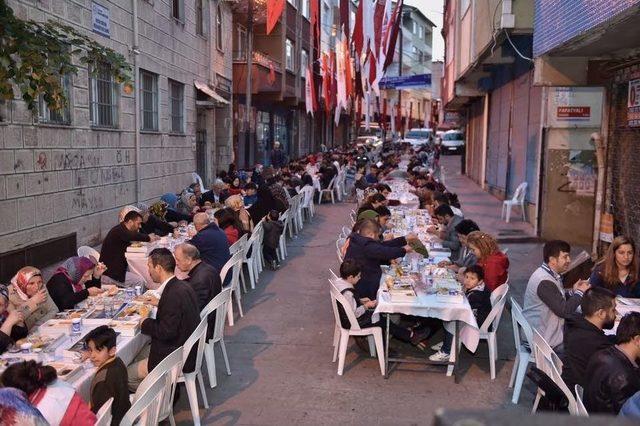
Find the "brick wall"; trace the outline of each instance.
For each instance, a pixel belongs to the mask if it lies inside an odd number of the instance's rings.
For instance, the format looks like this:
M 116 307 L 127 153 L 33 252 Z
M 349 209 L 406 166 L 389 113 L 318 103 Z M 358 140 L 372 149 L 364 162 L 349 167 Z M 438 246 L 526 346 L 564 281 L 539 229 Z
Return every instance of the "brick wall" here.
M 535 0 L 534 33 L 534 56 L 538 57 L 558 46 L 614 18 L 623 12 L 640 5 L 640 0 Z
M 89 100 L 88 77 L 86 69 L 81 69 L 71 80 L 71 125 L 47 125 L 38 122 L 19 99 L 0 106 L 0 251 L 4 252 L 24 247 L 36 242 L 74 232 L 78 234 L 78 244 L 98 244 L 117 220 L 117 211 L 123 206 L 136 201 L 135 133 L 134 128 L 134 92 L 128 95 L 119 90 L 118 129 L 108 130 L 93 128 L 89 121 Z M 158 74 L 159 100 L 159 131 L 140 134 L 141 176 L 140 201 L 153 201 L 166 192 L 174 192 L 191 182 L 191 173 L 195 168 L 194 152 L 196 111 L 194 80 L 208 81 L 215 72 L 231 79 L 231 47 L 227 42 L 228 52 L 211 49 L 208 38 L 215 36 L 215 31 L 207 30 L 205 36 L 195 35 L 195 13 L 193 1 L 185 0 L 185 19 L 183 24 L 171 18 L 171 0 L 138 0 L 140 46 L 139 67 Z M 9 4 L 20 19 L 58 20 L 75 27 L 105 45 L 114 49 L 131 61 L 130 47 L 133 43 L 132 0 L 99 1 L 110 11 L 111 39 L 90 32 L 92 21 L 92 0 L 9 0 Z M 184 134 L 171 134 L 169 119 L 168 78 L 184 83 Z M 204 2 L 214 10 L 206 9 L 205 28 L 215 21 L 215 3 Z M 224 27 L 231 30 L 231 13 L 227 4 L 223 4 Z

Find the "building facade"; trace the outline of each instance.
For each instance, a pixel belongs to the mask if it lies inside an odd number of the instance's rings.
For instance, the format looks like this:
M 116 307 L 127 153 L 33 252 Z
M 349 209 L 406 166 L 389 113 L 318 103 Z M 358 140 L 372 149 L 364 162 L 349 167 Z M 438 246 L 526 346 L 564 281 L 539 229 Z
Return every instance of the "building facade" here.
M 35 117 L 20 99 L 0 105 L 0 220 L 1 271 L 2 279 L 26 261 L 32 264 L 73 253 L 76 245 L 97 245 L 117 220 L 117 212 L 124 205 L 155 200 L 164 193 L 179 191 L 193 181 L 191 175 L 196 169 L 207 182 L 215 169 L 225 167 L 231 159 L 231 49 L 222 39 L 231 27 L 231 12 L 227 2 L 199 0 L 65 2 L 38 2 L 11 0 L 7 3 L 19 18 L 39 21 L 54 20 L 72 26 L 100 43 L 122 54 L 132 64 L 134 87 L 129 91 L 114 82 L 107 69 L 99 70 L 97 77 L 90 78 L 86 68 L 71 76 L 62 76 L 68 99 L 67 108 L 52 112 L 42 103 Z

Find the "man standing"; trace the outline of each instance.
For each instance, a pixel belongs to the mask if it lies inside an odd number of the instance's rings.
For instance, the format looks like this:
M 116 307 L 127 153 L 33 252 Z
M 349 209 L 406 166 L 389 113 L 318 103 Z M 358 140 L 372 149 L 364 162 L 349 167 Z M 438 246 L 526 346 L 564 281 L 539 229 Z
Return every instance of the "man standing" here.
M 615 336 L 606 336 L 603 331 L 614 327 L 616 316 L 616 307 L 615 294 L 607 289 L 599 287 L 593 287 L 585 292 L 580 305 L 583 315 L 575 314 L 566 319 L 564 338 L 565 359 L 562 372 L 562 376 L 569 389 L 574 389 L 575 384 L 580 384 L 583 388 L 586 386 L 587 378 L 585 373 L 589 360 L 594 353 L 615 344 Z
M 566 271 L 570 263 L 570 246 L 566 241 L 555 240 L 547 242 L 544 246 L 543 251 L 544 263 L 531 275 L 525 291 L 523 313 L 530 325 L 539 332 L 559 356 L 563 354 L 563 330 L 565 319 L 574 314 L 582 299 L 584 292 L 591 287 L 587 281 L 581 280 L 575 283 L 573 287 L 573 294 L 566 298 L 561 275 Z
M 184 243 L 177 246 L 175 250 L 174 255 L 178 269 L 189 275 L 186 281 L 193 289 L 198 299 L 198 309 L 201 313 L 203 308 L 216 296 L 222 291 L 222 285 L 219 272 L 214 268 L 201 260 L 199 251 L 193 244 Z M 215 325 L 215 313 L 209 316 L 208 322 L 207 339 L 212 338 Z
M 183 345 L 197 327 L 200 321 L 200 315 L 197 296 L 190 285 L 176 278 L 174 272 L 176 265 L 175 259 L 169 250 L 165 248 L 158 248 L 151 252 L 148 259 L 148 265 L 149 273 L 154 282 L 161 283 L 162 294 L 159 300 L 152 298 L 148 303 L 157 307 L 156 319 L 146 318 L 141 324 L 141 333 L 151 337 L 150 346 L 145 347 L 138 355 L 135 362 L 128 367 L 129 383 L 130 390 L 135 390 L 140 383 L 156 365 L 175 350 Z M 195 350 L 192 350 L 183 368 L 183 372 L 192 372 L 195 367 Z
M 640 357 L 640 312 L 632 312 L 623 317 L 617 329 L 616 344 L 600 351 L 595 353 L 590 360 L 586 372 L 586 385 L 584 395 L 585 406 L 590 413 L 607 413 L 616 415 L 627 400 L 640 390 L 640 371 L 637 364 Z
M 450 206 L 444 204 L 437 207 L 433 213 L 440 224 L 444 225 L 444 229 L 439 230 L 439 236 L 442 240 L 442 246 L 449 249 L 451 252 L 451 259 L 459 259 L 460 255 L 461 245 L 458 234 L 455 227 L 463 220 L 463 218 L 454 214 Z M 435 229 L 431 228 L 429 232 L 436 233 Z
M 103 275 L 111 279 L 113 283 L 119 286 L 134 286 L 140 284 L 144 284 L 144 279 L 132 272 L 127 271 L 127 262 L 125 257 L 125 253 L 127 248 L 131 242 L 138 241 L 146 242 L 159 240 L 157 236 L 153 234 L 146 235 L 140 232 L 143 220 L 142 216 L 138 211 L 132 210 L 125 214 L 122 222 L 111 229 L 106 236 L 102 245 L 99 261 L 105 264 L 107 268 Z
M 208 215 L 205 213 L 197 213 L 192 220 L 197 233 L 190 241 L 198 250 L 203 261 L 207 263 L 211 266 L 220 271 L 230 257 L 229 246 L 227 238 L 224 232 L 219 228 L 215 222 L 210 222 Z
M 273 149 L 270 155 L 271 164 L 274 169 L 278 169 L 282 167 L 286 164 L 286 156 L 283 150 L 281 149 L 279 141 L 275 141 Z

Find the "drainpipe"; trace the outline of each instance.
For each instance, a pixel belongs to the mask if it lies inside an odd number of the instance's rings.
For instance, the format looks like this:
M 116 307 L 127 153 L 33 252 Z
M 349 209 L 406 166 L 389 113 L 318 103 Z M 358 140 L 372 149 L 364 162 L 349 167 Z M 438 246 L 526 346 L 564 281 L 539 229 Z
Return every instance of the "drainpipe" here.
M 598 131 L 591 134 L 591 139 L 594 143 L 596 149 L 597 169 L 597 178 L 595 203 L 593 240 L 592 243 L 592 258 L 596 259 L 598 255 L 598 247 L 600 228 L 600 219 L 601 219 L 605 179 L 605 143 L 602 136 Z
M 134 123 L 135 129 L 134 134 L 135 156 L 136 198 L 136 203 L 140 202 L 141 186 L 141 179 L 140 146 L 140 122 L 139 75 L 139 67 L 138 63 L 139 47 L 138 17 L 137 0 L 132 0 L 133 28 L 133 45 L 131 51 L 133 55 L 134 81 Z

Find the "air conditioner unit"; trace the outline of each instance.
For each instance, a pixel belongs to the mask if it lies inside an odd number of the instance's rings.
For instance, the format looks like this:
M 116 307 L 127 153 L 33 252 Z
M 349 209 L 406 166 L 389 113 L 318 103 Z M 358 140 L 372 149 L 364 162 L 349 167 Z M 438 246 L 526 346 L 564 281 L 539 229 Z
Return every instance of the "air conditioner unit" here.
M 506 29 L 513 29 L 515 26 L 515 16 L 512 12 L 513 0 L 503 0 L 502 5 L 502 11 L 500 23 L 501 28 Z

